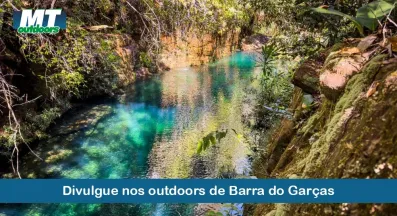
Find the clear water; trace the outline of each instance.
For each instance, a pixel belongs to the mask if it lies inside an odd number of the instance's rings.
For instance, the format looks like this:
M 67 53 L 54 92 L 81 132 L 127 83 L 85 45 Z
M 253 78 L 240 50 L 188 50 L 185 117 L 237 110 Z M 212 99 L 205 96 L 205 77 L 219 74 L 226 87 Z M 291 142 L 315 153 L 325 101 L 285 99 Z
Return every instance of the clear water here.
M 222 59 L 212 64 L 196 68 L 180 68 L 134 84 L 124 97 L 116 103 L 95 104 L 71 112 L 51 130 L 51 137 L 39 143 L 36 151 L 44 161 L 32 156 L 25 159 L 22 173 L 25 178 L 88 178 L 103 179 L 136 178 L 194 178 L 192 165 L 197 139 L 214 130 L 225 128 L 232 128 L 241 132 L 245 129 L 240 120 L 244 86 L 248 85 L 256 63 L 250 54 L 237 53 L 230 57 Z M 144 204 L 140 205 L 114 204 L 41 204 L 39 205 L 5 205 L 1 207 L 0 214 L 9 215 L 193 215 L 194 204 Z M 218 171 L 227 166 L 231 167 L 239 174 L 246 174 L 248 168 L 240 164 L 246 164 L 247 152 L 241 141 L 236 141 L 232 136 L 226 141 L 228 145 L 220 146 L 217 155 L 208 152 L 203 158 L 215 158 L 214 164 L 208 165 Z M 214 178 L 218 173 L 214 172 L 206 175 Z

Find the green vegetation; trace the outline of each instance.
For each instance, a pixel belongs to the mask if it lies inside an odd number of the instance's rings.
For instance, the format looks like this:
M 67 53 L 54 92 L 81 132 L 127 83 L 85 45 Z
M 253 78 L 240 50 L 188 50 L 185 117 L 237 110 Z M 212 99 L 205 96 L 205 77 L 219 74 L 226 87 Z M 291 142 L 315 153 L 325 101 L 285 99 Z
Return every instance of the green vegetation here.
M 197 153 L 199 154 L 203 151 L 204 151 L 211 145 L 215 145 L 215 144 L 220 142 L 227 134 L 228 130 L 224 130 L 226 131 L 220 131 L 222 132 L 217 131 L 209 133 L 207 136 L 203 137 L 203 139 L 198 142 L 197 147 Z
M 396 132 L 388 127 L 396 119 L 389 113 L 394 113 L 396 109 L 390 105 L 395 101 L 395 97 L 384 98 L 395 93 L 395 88 L 390 88 L 392 77 L 395 77 L 396 19 L 395 0 L 364 1 L 285 1 L 281 0 L 268 7 L 259 3 L 259 7 L 265 10 L 263 19 L 265 24 L 255 26 L 256 30 L 271 36 L 269 46 L 281 47 L 278 53 L 295 60 L 298 64 L 291 75 L 294 84 L 284 103 L 284 107 L 289 115 L 283 115 L 279 121 L 265 121 L 270 125 L 265 129 L 268 133 L 259 141 L 260 145 L 253 163 L 253 172 L 258 178 L 394 178 L 395 172 L 388 168 L 378 169 L 379 165 L 393 167 L 395 148 L 389 144 L 391 135 Z M 248 215 L 320 215 L 359 214 L 388 215 L 395 211 L 395 206 L 382 203 L 382 209 L 375 209 L 377 205 L 365 204 L 347 204 L 348 209 L 342 209 L 340 204 L 325 205 L 321 204 L 260 204 L 255 206 L 253 212 L 243 212 Z M 257 115 L 267 109 L 262 107 L 254 111 Z M 265 47 L 263 53 L 272 53 L 272 48 Z M 261 130 L 263 126 L 256 123 L 253 128 Z M 276 77 L 277 86 L 284 78 Z M 359 63 L 353 67 L 349 68 L 356 59 Z M 271 67 L 266 66 L 261 67 L 267 72 Z M 274 92 L 270 91 L 270 99 Z M 365 59 L 359 60 L 363 55 Z M 258 91 L 257 95 L 263 94 Z
M 397 173 L 379 170 L 379 165 L 390 164 L 396 167 L 395 151 L 392 145 L 396 134 L 390 130 L 395 123 L 395 55 L 397 41 L 395 0 L 165 0 L 81 0 L 73 1 L 17 0 L 0 2 L 0 150 L 5 161 L 11 161 L 8 178 L 22 177 L 35 178 L 57 177 L 72 178 L 129 178 L 133 177 L 190 178 L 235 178 L 240 175 L 253 173 L 258 177 L 276 177 L 291 178 L 394 177 Z M 67 14 L 67 28 L 56 35 L 19 35 L 12 27 L 12 11 L 24 8 L 47 8 L 52 7 L 63 8 Z M 144 81 L 131 85 L 134 81 L 169 68 L 162 62 L 174 53 L 184 57 L 202 62 L 213 59 L 217 52 L 227 53 L 235 47 L 230 41 L 240 41 L 242 50 L 250 35 L 257 46 L 251 49 L 259 55 L 257 65 L 246 59 L 231 59 L 191 71 L 170 71 L 148 82 Z M 117 103 L 72 117 L 61 127 L 48 131 L 51 125 L 68 110 L 92 98 L 114 98 Z M 258 207 L 256 215 L 288 214 L 292 211 L 320 215 L 325 212 L 322 206 L 311 207 L 277 204 Z M 77 212 L 94 214 L 103 209 L 116 212 L 130 210 L 130 206 L 109 207 L 100 205 L 61 205 L 58 212 L 73 215 Z M 239 164 L 248 163 L 247 154 L 254 158 L 252 173 Z M 221 215 L 217 212 L 210 211 L 206 215 Z M 368 213 L 366 206 L 357 212 Z M 33 142 L 38 153 L 29 147 Z
M 344 13 L 340 12 L 336 10 L 319 8 L 313 8 L 312 10 L 319 13 L 326 14 L 336 15 L 344 17 L 352 21 L 361 35 L 364 35 L 364 26 L 371 30 L 371 31 L 375 31 L 376 29 L 384 18 L 391 13 L 395 6 L 395 3 L 392 1 L 379 0 L 381 1 L 375 1 L 363 6 L 359 8 L 357 12 L 356 17 L 353 17 Z
M 49 37 L 39 35 L 33 36 L 18 35 L 19 39 L 22 44 L 20 48 L 25 58 L 33 64 L 45 66 L 44 72 L 40 70 L 34 73 L 40 79 L 46 83 L 46 88 L 50 90 L 48 93 L 53 101 L 60 103 L 74 96 L 79 97 L 85 97 L 93 93 L 108 93 L 112 92 L 114 83 L 121 59 L 115 52 L 114 39 L 100 34 L 92 34 L 83 29 L 78 29 L 77 24 L 69 23 L 70 29 L 66 33 L 61 43 Z
M 290 57 L 280 54 L 281 51 L 274 43 L 270 42 L 270 43 L 262 47 L 262 51 L 261 55 L 260 64 L 262 71 L 254 82 L 255 88 L 251 89 L 252 93 L 255 97 L 254 107 L 255 107 L 254 115 L 255 122 L 253 126 L 257 129 L 268 130 L 272 125 L 283 117 L 286 117 L 290 115 L 287 109 L 293 90 L 293 86 L 291 83 L 292 73 L 297 63 Z
M 215 145 L 220 143 L 223 138 L 225 138 L 228 133 L 228 131 L 230 130 L 226 129 L 222 131 L 214 131 L 210 133 L 204 137 L 200 140 L 199 141 L 197 145 L 197 154 L 199 154 L 204 151 L 212 145 Z M 236 137 L 238 139 L 236 140 L 240 140 L 244 137 L 243 136 L 242 134 L 238 134 L 235 129 L 231 129 Z
M 112 97 L 123 92 L 122 88 L 130 84 L 135 80 L 137 75 L 134 71 L 141 71 L 141 67 L 148 68 L 152 73 L 158 71 L 158 56 L 161 52 L 161 38 L 179 33 L 184 37 L 189 32 L 200 34 L 210 34 L 216 37 L 221 37 L 230 31 L 238 32 L 244 26 L 248 25 L 251 16 L 252 10 L 241 1 L 234 0 L 222 1 L 218 0 L 182 1 L 173 1 L 169 0 L 159 2 L 154 0 L 134 1 L 103 0 L 99 1 L 90 0 L 86 1 L 6 1 L 1 3 L 0 20 L 0 56 L 7 58 L 0 66 L 1 78 L 7 96 L 1 98 L 0 105 L 1 116 L 0 145 L 4 151 L 8 151 L 6 147 L 14 146 L 14 152 L 18 152 L 18 145 L 47 137 L 46 131 L 50 124 L 63 113 L 73 106 L 73 102 L 78 102 L 96 96 L 108 96 Z M 12 29 L 12 11 L 24 8 L 51 8 L 49 7 L 63 8 L 67 15 L 67 30 L 62 30 L 58 35 L 21 35 Z M 14 116 L 11 122 L 3 121 L 9 116 Z M 22 101 L 26 106 L 16 106 L 17 101 Z M 13 74 L 18 74 L 22 77 L 10 78 Z
M 350 0 L 338 1 L 330 0 L 326 1 L 318 0 L 313 1 L 309 0 L 294 0 L 290 1 L 282 0 L 266 0 L 262 1 L 256 0 L 250 0 L 251 4 L 253 10 L 259 12 L 256 16 L 257 21 L 253 27 L 254 31 L 270 36 L 275 43 L 284 49 L 283 52 L 293 57 L 298 56 L 302 57 L 319 55 L 320 51 L 337 43 L 343 41 L 344 38 L 360 36 L 361 30 L 356 30 L 359 26 L 365 26 L 369 29 L 362 30 L 366 34 L 375 33 L 378 25 L 377 18 L 381 18 L 388 14 L 392 21 L 396 14 L 394 10 L 389 14 L 391 8 L 393 8 L 393 0 L 372 1 L 362 0 Z M 344 14 L 343 19 L 334 16 L 330 16 L 330 13 L 341 15 Z M 323 12 L 327 14 L 316 13 L 315 11 Z M 346 18 L 353 18 L 354 22 Z M 355 23 L 361 23 L 358 27 Z

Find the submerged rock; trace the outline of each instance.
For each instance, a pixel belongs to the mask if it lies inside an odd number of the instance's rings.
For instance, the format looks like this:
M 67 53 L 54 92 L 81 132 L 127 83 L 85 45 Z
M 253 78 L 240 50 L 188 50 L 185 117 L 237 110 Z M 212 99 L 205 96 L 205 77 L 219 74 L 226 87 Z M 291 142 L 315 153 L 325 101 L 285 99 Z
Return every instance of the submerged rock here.
M 47 152 L 48 157 L 45 160 L 46 163 L 52 163 L 63 160 L 69 156 L 73 153 L 71 150 L 60 149 L 58 150 L 54 150 Z
M 101 119 L 112 112 L 112 107 L 109 105 L 98 105 L 93 107 L 87 107 L 79 110 L 72 114 L 73 110 L 65 115 L 71 115 L 61 124 L 53 129 L 52 130 L 52 134 L 57 135 L 65 135 L 69 134 L 83 130 L 88 129 L 93 126 Z

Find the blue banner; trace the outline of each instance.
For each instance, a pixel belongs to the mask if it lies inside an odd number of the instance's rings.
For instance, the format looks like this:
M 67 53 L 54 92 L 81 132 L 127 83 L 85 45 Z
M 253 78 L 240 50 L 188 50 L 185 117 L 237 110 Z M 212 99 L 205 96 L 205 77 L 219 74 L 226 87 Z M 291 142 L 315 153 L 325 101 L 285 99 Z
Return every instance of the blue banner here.
M 66 29 L 66 14 L 62 9 L 61 14 L 56 17 L 54 26 L 57 26 L 61 28 L 59 29 Z M 22 14 L 24 10 L 20 11 L 14 11 L 13 14 L 13 27 L 14 29 L 18 29 L 20 26 Z M 48 20 L 48 15 L 44 16 L 43 15 L 43 20 L 42 22 L 44 27 L 47 26 Z M 34 11 L 32 11 L 32 14 L 34 14 Z M 44 10 L 43 8 L 42 10 Z
M 14 180 L 0 180 L 0 203 L 397 203 L 397 180 L 387 179 L 327 179 L 268 179 L 264 180 L 250 179 L 188 179 L 184 180 L 178 179 L 146 179 L 94 180 L 48 179 L 28 179 Z

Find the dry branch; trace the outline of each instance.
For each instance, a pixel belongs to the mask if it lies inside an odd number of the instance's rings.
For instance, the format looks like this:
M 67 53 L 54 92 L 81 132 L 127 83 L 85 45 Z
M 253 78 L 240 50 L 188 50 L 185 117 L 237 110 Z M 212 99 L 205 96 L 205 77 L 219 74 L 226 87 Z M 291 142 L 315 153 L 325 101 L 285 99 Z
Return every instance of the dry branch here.
M 17 93 L 18 92 L 17 88 L 8 82 L 6 78 L 8 74 L 4 74 L 0 66 L 0 106 L 7 110 L 8 123 L 11 133 L 9 136 L 13 148 L 10 159 L 13 171 L 17 174 L 19 178 L 21 178 L 19 166 L 19 151 L 20 151 L 18 146 L 20 142 L 24 142 L 32 154 L 33 154 L 37 157 L 42 160 L 30 147 L 25 141 L 23 135 L 21 131 L 21 127 L 20 122 L 14 110 L 15 106 L 19 106 L 30 103 L 39 98 L 35 98 L 34 100 L 27 100 L 27 95 L 24 102 L 20 103 L 15 103 L 15 101 L 23 101 L 22 98 L 24 97 L 19 97 Z M 0 38 L 0 42 L 4 43 L 3 42 Z

